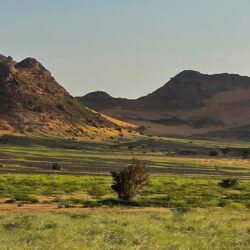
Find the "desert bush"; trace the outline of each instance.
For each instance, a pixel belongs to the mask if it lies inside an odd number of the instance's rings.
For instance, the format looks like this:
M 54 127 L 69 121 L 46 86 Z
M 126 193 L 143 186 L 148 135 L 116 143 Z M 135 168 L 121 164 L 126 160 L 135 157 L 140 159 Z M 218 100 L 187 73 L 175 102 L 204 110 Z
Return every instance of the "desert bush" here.
M 229 153 L 230 149 L 231 148 L 221 148 L 220 150 L 224 157 Z
M 111 172 L 113 179 L 112 189 L 116 192 L 118 193 L 119 200 L 120 199 L 125 200 L 129 200 L 135 197 L 139 190 L 148 183 L 149 177 L 146 166 L 145 166 L 144 162 L 141 161 L 136 159 L 132 159 L 132 161 L 131 165 L 120 172 Z
M 52 169 L 55 170 L 61 170 L 62 168 L 60 164 L 58 163 L 52 163 Z
M 208 155 L 213 157 L 218 155 L 218 152 L 214 150 L 212 150 L 208 153 L 210 154 Z
M 218 185 L 223 188 L 229 188 L 233 187 L 238 184 L 238 179 L 234 178 L 226 178 L 228 179 L 224 179 L 219 182 Z
M 250 154 L 250 150 L 249 150 L 245 149 L 247 150 L 242 150 L 241 155 L 243 159 L 247 159 Z

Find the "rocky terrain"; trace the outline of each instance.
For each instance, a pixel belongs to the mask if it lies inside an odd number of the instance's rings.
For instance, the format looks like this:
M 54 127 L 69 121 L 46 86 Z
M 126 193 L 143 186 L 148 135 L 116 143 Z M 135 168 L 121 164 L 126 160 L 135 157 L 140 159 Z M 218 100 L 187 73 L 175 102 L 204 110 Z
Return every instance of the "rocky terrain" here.
M 0 134 L 29 134 L 40 134 L 57 136 L 69 138 L 94 138 L 106 133 L 115 136 L 121 134 L 124 126 L 120 126 L 119 121 L 106 117 L 83 106 L 74 98 L 58 83 L 47 69 L 43 65 L 33 58 L 27 58 L 20 62 L 14 61 L 11 57 L 7 57 L 0 55 Z M 126 133 L 127 129 L 125 127 L 123 133 Z
M 131 122 L 140 126 L 145 126 L 151 134 L 159 135 L 188 136 L 202 136 L 223 137 L 227 138 L 231 137 L 243 139 L 249 137 L 250 119 L 250 78 L 246 76 L 242 76 L 235 74 L 226 74 L 228 73 L 210 75 L 190 70 L 186 70 L 173 77 L 166 84 L 149 95 L 133 100 L 122 98 L 114 98 L 104 92 L 98 91 L 77 98 L 82 104 L 95 109 L 104 113 L 126 121 Z

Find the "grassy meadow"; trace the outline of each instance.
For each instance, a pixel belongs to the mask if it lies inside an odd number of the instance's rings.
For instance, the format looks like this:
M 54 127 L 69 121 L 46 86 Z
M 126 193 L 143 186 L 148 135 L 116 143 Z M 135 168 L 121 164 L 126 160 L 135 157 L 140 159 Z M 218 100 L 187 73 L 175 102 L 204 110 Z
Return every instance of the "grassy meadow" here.
M 54 140 L 14 138 L 10 137 L 0 142 L 0 232 L 3 237 L 0 238 L 0 249 L 138 249 L 249 249 L 250 231 L 250 159 L 244 159 L 240 156 L 239 151 L 249 147 L 247 143 L 203 141 L 171 138 L 166 139 L 156 138 L 140 141 L 136 140 L 115 142 L 93 143 Z M 150 169 L 150 180 L 147 186 L 142 188 L 135 199 L 128 201 L 119 200 L 111 188 L 112 181 L 110 171 L 119 170 L 127 166 L 133 157 L 143 160 Z M 221 179 L 235 177 L 239 180 L 238 184 L 230 188 L 223 188 L 218 185 Z M 231 148 L 229 154 L 225 156 L 219 151 L 223 147 Z M 56 170 L 52 169 L 52 163 L 57 163 L 63 168 Z M 215 157 L 208 156 L 211 150 L 219 152 Z
M 2 174 L 0 177 L 0 196 L 3 202 L 8 203 L 14 202 L 19 203 L 25 202 L 38 203 L 41 196 L 45 202 L 55 204 L 64 207 L 69 205 L 72 207 L 99 207 L 103 206 L 108 207 L 124 206 L 133 207 L 164 207 L 182 211 L 188 211 L 193 208 L 222 207 L 233 208 L 241 210 L 250 209 L 250 180 L 241 180 L 238 185 L 232 188 L 221 188 L 218 184 L 220 180 L 209 178 L 196 178 L 164 175 L 166 176 L 151 176 L 149 184 L 141 190 L 137 197 L 133 201 L 123 202 L 117 199 L 116 195 L 110 187 L 112 183 L 111 177 L 107 176 L 88 176 L 54 175 Z
M 158 249 L 164 250 L 169 249 L 173 250 L 178 249 L 197 249 L 201 250 L 206 249 L 226 249 L 249 249 L 249 240 L 250 234 L 249 229 L 250 217 L 247 211 L 238 212 L 237 210 L 227 209 L 195 209 L 187 213 L 163 212 L 159 211 L 143 212 L 123 211 L 116 209 L 111 212 L 99 210 L 82 213 L 43 213 L 39 212 L 33 213 L 18 213 L 8 214 L 2 213 L 0 216 L 0 233 L 2 237 L 0 239 L 0 245 L 1 249 L 25 250 L 42 249 L 80 249 L 89 250 L 108 249 L 116 250 L 139 249 L 147 250 Z

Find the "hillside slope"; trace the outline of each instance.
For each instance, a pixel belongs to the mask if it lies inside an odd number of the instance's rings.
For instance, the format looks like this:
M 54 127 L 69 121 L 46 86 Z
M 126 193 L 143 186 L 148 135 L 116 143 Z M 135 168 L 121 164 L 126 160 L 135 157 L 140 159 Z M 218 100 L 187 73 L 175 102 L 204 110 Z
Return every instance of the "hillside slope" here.
M 194 136 L 201 135 L 233 137 L 244 137 L 249 130 L 250 124 L 250 77 L 233 74 L 219 74 L 209 75 L 190 70 L 186 70 L 178 74 L 163 86 L 152 93 L 146 96 L 133 100 L 118 98 L 114 98 L 103 92 L 94 92 L 78 98 L 82 104 L 118 118 L 142 126 L 146 126 L 150 133 L 158 135 Z M 234 133 L 235 129 L 238 133 Z
M 122 129 L 120 125 L 106 118 L 99 113 L 91 111 L 90 109 L 84 107 L 63 88 L 59 84 L 45 67 L 36 60 L 32 58 L 27 58 L 20 62 L 15 62 L 11 57 L 7 57 L 0 55 L 0 134 L 40 134 L 64 137 L 69 138 L 92 138 L 109 135 L 115 136 L 120 134 Z M 126 133 L 127 128 L 124 127 L 124 133 Z

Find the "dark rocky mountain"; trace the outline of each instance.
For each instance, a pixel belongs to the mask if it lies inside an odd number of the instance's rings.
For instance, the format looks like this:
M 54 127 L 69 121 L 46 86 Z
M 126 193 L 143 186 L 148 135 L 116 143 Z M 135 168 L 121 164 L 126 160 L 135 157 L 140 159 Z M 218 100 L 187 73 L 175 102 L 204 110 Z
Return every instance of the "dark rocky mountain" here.
M 45 67 L 36 60 L 32 58 L 27 58 L 20 62 L 15 62 L 11 57 L 7 57 L 0 55 L 0 133 L 41 133 L 58 136 L 71 137 L 92 137 L 98 134 L 104 133 L 106 128 L 111 131 L 115 131 L 119 126 L 107 118 L 96 112 L 84 107 L 63 88 L 59 84 Z
M 133 100 L 118 98 L 114 98 L 103 92 L 94 92 L 78 98 L 82 104 L 118 118 L 141 126 L 144 125 L 152 134 L 161 135 L 174 135 L 187 136 L 203 134 L 216 136 L 223 135 L 230 138 L 230 131 L 236 131 L 238 135 L 243 127 L 250 126 L 250 78 L 246 76 L 242 76 L 235 74 L 218 74 L 210 75 L 190 70 L 185 70 L 174 77 L 163 86 L 152 93 L 146 96 Z M 246 132 L 244 128 L 243 137 Z M 217 135 L 216 131 L 221 131 Z M 228 131 L 223 134 L 222 131 Z

